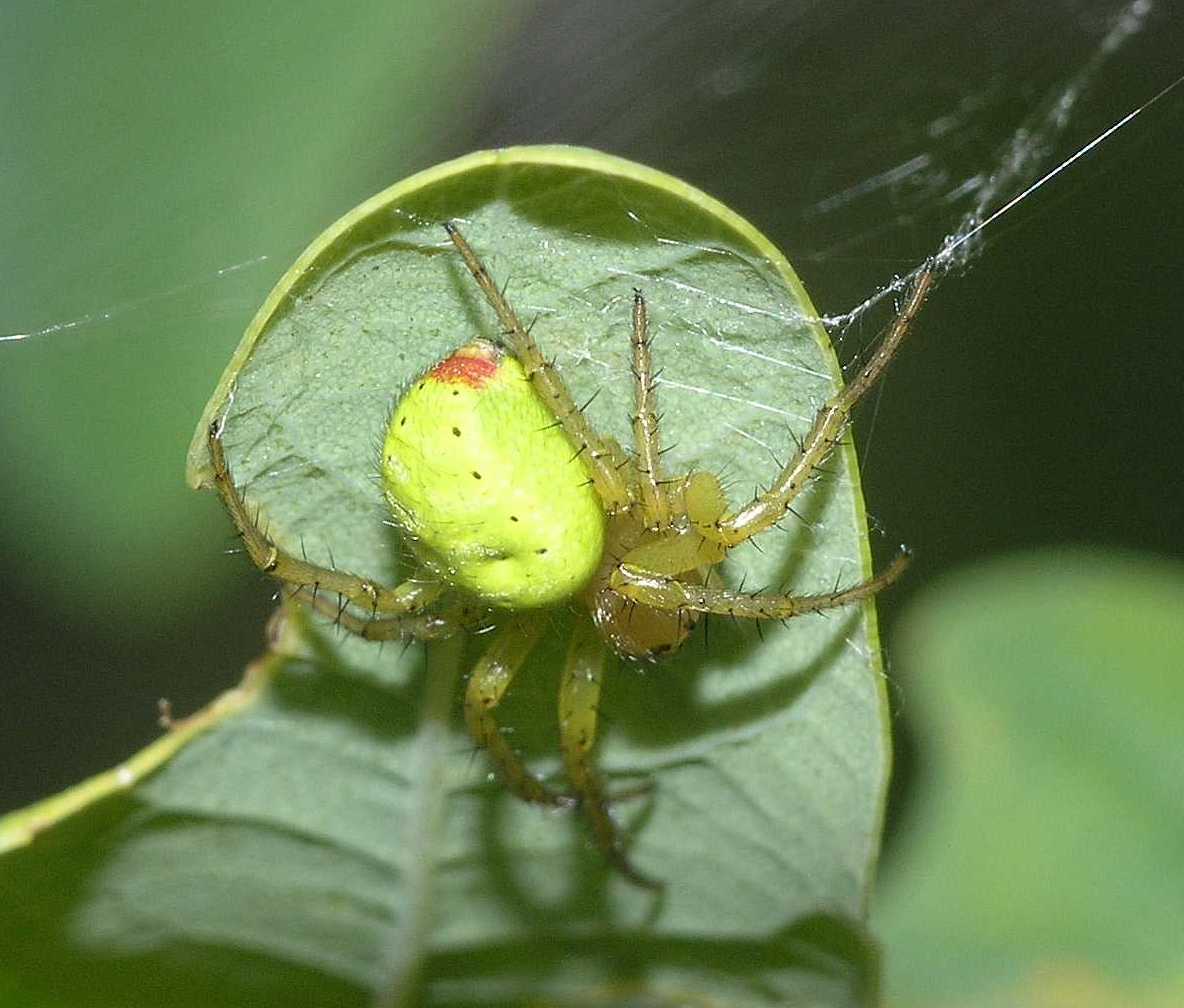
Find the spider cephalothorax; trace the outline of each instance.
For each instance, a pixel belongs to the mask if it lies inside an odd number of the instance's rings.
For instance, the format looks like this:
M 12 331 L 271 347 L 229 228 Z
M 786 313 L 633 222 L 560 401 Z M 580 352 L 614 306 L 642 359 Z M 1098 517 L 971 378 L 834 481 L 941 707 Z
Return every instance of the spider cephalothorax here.
M 608 654 L 651 661 L 679 649 L 702 613 L 774 621 L 830 609 L 869 597 L 896 578 L 906 564 L 904 554 L 873 579 L 818 596 L 748 593 L 727 588 L 714 570 L 732 548 L 775 526 L 815 475 L 848 425 L 850 410 L 883 372 L 924 301 L 933 274 L 923 270 L 891 329 L 853 381 L 822 405 L 795 453 L 764 492 L 734 511 L 714 473 L 666 473 L 663 466 L 646 303 L 640 290 L 633 297 L 632 362 L 635 381 L 632 452 L 593 430 L 558 375 L 456 227 L 444 227 L 499 320 L 504 343 L 468 342 L 412 383 L 393 411 L 381 454 L 385 494 L 419 566 L 414 577 L 393 589 L 342 571 L 319 567 L 280 550 L 260 529 L 233 483 L 221 446 L 221 423 L 211 424 L 209 439 L 215 482 L 258 567 L 292 586 L 293 596 L 334 617 L 344 629 L 369 639 L 441 637 L 480 624 L 497 628 L 467 683 L 464 717 L 471 736 L 488 752 L 510 790 L 527 801 L 556 805 L 580 804 L 606 857 L 629 879 L 641 885 L 656 885 L 631 865 L 608 809 L 608 800 L 592 764 L 601 682 Z M 559 605 L 583 607 L 590 618 L 577 619 L 560 688 L 559 727 L 569 791 L 555 792 L 528 771 L 496 724 L 495 709 L 543 631 L 538 610 Z

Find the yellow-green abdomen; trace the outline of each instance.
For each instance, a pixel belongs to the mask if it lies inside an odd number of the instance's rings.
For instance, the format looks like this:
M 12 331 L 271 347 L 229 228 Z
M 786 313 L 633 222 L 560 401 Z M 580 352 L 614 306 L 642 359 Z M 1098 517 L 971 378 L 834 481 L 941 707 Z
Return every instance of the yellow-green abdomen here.
M 531 387 L 518 362 L 488 342 L 479 341 L 462 348 L 415 382 L 398 404 L 385 439 L 382 467 L 385 492 L 396 519 L 410 537 L 421 560 L 441 578 L 469 591 L 493 606 L 518 609 L 554 604 L 579 592 L 596 569 L 603 551 L 605 518 L 585 467 Z

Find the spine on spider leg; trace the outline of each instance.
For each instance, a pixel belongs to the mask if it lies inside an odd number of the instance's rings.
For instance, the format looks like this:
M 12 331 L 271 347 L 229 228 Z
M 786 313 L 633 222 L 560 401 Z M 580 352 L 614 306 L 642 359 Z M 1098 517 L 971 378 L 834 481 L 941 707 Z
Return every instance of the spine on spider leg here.
M 709 535 L 730 546 L 737 544 L 771 527 L 785 515 L 793 501 L 810 482 L 840 438 L 849 420 L 851 410 L 879 379 L 906 337 L 932 286 L 935 267 L 931 261 L 924 268 L 913 284 L 906 302 L 872 356 L 852 381 L 845 386 L 819 409 L 811 427 L 794 456 L 780 473 L 770 488 L 755 498 L 751 503 L 719 521 Z

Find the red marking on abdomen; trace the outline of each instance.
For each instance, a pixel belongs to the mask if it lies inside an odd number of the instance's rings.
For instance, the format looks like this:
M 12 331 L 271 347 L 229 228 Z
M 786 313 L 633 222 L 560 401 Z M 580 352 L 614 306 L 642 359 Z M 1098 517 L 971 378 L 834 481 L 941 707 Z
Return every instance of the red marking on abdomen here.
M 466 346 L 435 366 L 429 373 L 429 377 L 442 382 L 460 382 L 475 388 L 479 388 L 490 380 L 497 370 L 498 362 L 489 355 Z

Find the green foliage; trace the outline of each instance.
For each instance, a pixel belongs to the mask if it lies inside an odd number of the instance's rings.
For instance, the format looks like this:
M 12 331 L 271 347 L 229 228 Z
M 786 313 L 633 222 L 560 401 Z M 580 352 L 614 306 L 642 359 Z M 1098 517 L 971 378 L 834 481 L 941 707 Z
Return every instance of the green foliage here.
M 450 0 L 402 4 L 365 0 L 343 12 L 301 0 L 283 9 L 255 0 L 224 7 L 147 5 L 115 0 L 99 5 L 16 5 L 6 30 L 0 71 L 7 93 L 22 97 L 5 112 L 5 144 L 13 153 L 0 176 L 0 200 L 8 209 L 0 265 L 4 278 L 3 331 L 48 332 L 5 347 L 0 374 L 0 458 L 4 460 L 6 572 L 36 583 L 41 604 L 129 631 L 150 607 L 163 620 L 182 619 L 228 575 L 210 541 L 223 527 L 215 510 L 186 494 L 177 477 L 177 450 L 248 313 L 309 235 L 416 158 L 467 99 L 479 53 L 511 18 L 512 4 Z M 187 564 L 184 578 L 161 558 L 162 544 Z M 377 83 L 394 97 L 376 102 Z M 447 66 L 446 81 L 424 86 Z
M 493 782 L 461 733 L 453 696 L 482 639 L 401 651 L 343 639 L 293 613 L 279 653 L 175 752 L 160 750 L 56 804 L 0 820 L 0 979 L 24 1004 L 139 1005 L 167 996 L 171 1005 L 360 1004 L 376 989 L 398 1004 L 590 1004 L 863 1005 L 875 1000 L 878 964 L 861 926 L 878 843 L 888 752 L 875 625 L 861 608 L 756 634 L 724 623 L 658 667 L 614 669 L 607 687 L 600 761 L 618 787 L 652 778 L 653 794 L 618 806 L 640 868 L 668 881 L 663 897 L 636 890 L 607 870 L 575 817 L 523 806 Z M 194 484 L 208 471 L 201 433 L 210 416 L 226 414 L 226 452 L 238 482 L 276 539 L 311 558 L 393 582 L 400 572 L 397 536 L 384 522 L 376 450 L 393 397 L 408 380 L 463 341 L 498 335 L 493 321 L 437 223 L 454 216 L 523 315 L 540 317 L 534 334 L 571 386 L 597 426 L 627 440 L 630 289 L 643 286 L 649 300 L 671 468 L 724 471 L 738 501 L 774 471 L 769 449 L 782 453 L 837 380 L 836 362 L 796 276 L 765 239 L 724 207 L 670 178 L 604 155 L 565 148 L 528 148 L 462 159 L 401 183 L 344 218 L 304 253 L 260 311 L 199 426 L 189 462 Z M 727 568 L 734 581 L 818 590 L 868 574 L 866 532 L 850 450 L 843 450 L 800 508 L 806 520 L 738 552 Z M 556 772 L 555 674 L 572 614 L 548 612 L 549 635 L 503 708 L 516 744 L 542 773 Z
M 1178 883 L 1184 839 L 1184 748 L 1179 743 L 1184 701 L 1179 674 L 1184 647 L 1184 569 L 1162 561 L 1081 551 L 1032 553 L 994 563 L 937 584 L 913 607 L 895 644 L 909 711 L 923 749 L 923 787 L 877 903 L 876 928 L 885 943 L 889 990 L 900 1005 L 989 1007 L 1177 1005 L 1184 993 L 1184 910 Z

